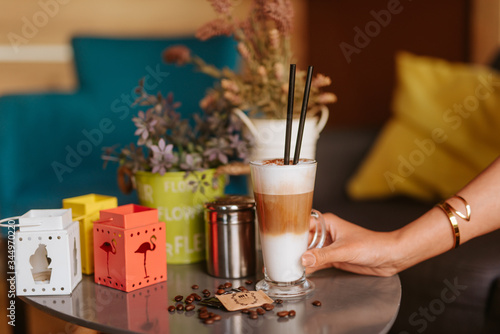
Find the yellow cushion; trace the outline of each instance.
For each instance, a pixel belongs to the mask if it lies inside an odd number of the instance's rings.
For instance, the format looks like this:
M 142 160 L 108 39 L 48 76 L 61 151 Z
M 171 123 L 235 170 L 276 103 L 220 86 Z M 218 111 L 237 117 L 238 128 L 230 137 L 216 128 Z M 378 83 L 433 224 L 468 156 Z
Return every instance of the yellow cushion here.
M 500 153 L 500 74 L 488 68 L 459 63 L 451 63 L 444 60 L 414 55 L 405 52 L 397 54 L 397 84 L 393 101 L 393 115 L 384 127 L 371 150 L 358 170 L 348 183 L 347 192 L 353 199 L 370 199 L 387 197 L 397 195 L 404 195 L 428 201 L 442 199 L 452 195 L 465 185 L 492 162 Z

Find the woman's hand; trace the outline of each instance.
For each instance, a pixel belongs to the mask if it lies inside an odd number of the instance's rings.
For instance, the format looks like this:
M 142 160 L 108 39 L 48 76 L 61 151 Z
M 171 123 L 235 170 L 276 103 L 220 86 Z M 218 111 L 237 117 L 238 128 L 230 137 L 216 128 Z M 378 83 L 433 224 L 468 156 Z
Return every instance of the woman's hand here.
M 392 232 L 374 232 L 348 222 L 330 213 L 324 215 L 328 238 L 323 248 L 308 250 L 302 255 L 302 263 L 306 268 L 306 273 L 310 273 L 323 268 L 333 267 L 361 274 L 384 276 L 391 276 L 407 268 L 452 249 L 455 245 L 455 233 L 448 216 L 439 208 L 435 207 L 412 222 Z M 461 244 L 469 240 L 491 232 L 500 228 L 500 207 L 498 199 L 498 194 L 500 190 L 500 158 L 497 158 L 490 166 L 460 191 L 456 194 L 467 200 L 472 210 L 470 221 L 458 220 Z M 464 203 L 454 196 L 447 199 L 450 205 L 463 211 Z
M 333 267 L 352 272 L 361 274 L 381 276 L 391 276 L 404 269 L 398 260 L 400 253 L 397 249 L 398 241 L 398 232 L 375 232 L 361 227 L 344 220 L 330 213 L 324 213 L 327 236 L 324 247 L 320 249 L 313 249 L 306 251 L 302 257 L 302 263 L 306 268 L 306 273 L 310 273 L 324 268 Z

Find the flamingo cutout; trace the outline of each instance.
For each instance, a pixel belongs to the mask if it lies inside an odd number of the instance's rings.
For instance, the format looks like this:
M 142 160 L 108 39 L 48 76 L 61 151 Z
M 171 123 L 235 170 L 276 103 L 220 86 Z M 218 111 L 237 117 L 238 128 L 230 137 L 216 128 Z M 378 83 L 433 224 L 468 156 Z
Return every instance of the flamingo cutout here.
M 107 253 L 107 266 L 108 278 L 112 279 L 111 278 L 109 274 L 109 253 L 116 254 L 116 240 L 114 239 L 113 238 L 111 243 L 107 242 L 105 242 L 99 247 Z
M 151 244 L 148 242 L 143 242 L 135 252 L 136 253 L 140 253 L 144 254 L 144 263 L 145 277 L 143 278 L 147 278 L 149 277 L 147 273 L 146 265 L 146 261 L 147 251 L 154 251 L 156 247 L 155 243 L 153 241 L 154 238 L 156 241 L 157 237 L 154 235 L 152 235 L 150 239 L 150 240 Z M 151 245 L 152 243 L 153 247 L 151 247 Z

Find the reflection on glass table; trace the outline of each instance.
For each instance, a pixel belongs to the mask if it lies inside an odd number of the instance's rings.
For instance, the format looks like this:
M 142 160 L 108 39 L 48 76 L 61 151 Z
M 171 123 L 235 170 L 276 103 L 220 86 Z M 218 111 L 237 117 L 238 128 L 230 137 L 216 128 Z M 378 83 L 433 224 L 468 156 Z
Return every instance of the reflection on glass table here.
M 227 279 L 217 278 L 207 275 L 204 263 L 188 265 L 168 265 L 168 281 L 133 291 L 128 293 L 103 286 L 95 284 L 92 276 L 84 275 L 83 279 L 70 296 L 41 296 L 21 297 L 24 301 L 50 314 L 72 323 L 107 333 L 242 333 L 291 333 L 386 333 L 392 325 L 398 312 L 401 295 L 400 281 L 398 275 L 386 278 L 356 275 L 334 269 L 322 270 L 309 277 L 316 284 L 316 290 L 305 298 L 294 301 L 287 301 L 254 320 L 238 311 L 230 312 L 219 309 L 209 310 L 222 316 L 222 320 L 206 326 L 199 318 L 196 310 L 188 312 L 180 311 L 169 313 L 167 309 L 169 305 L 175 305 L 174 296 L 181 295 L 185 297 L 193 292 L 202 295 L 201 291 L 207 289 L 214 293 L 219 285 L 229 281 L 234 287 L 245 286 L 251 291 L 261 275 L 240 279 Z M 277 313 L 283 310 L 296 310 L 296 316 L 292 318 L 278 318 Z M 311 305 L 314 300 L 320 300 L 323 305 L 319 307 Z M 248 280 L 253 280 L 252 286 L 244 283 Z M 191 289 L 194 284 L 199 286 L 198 290 Z

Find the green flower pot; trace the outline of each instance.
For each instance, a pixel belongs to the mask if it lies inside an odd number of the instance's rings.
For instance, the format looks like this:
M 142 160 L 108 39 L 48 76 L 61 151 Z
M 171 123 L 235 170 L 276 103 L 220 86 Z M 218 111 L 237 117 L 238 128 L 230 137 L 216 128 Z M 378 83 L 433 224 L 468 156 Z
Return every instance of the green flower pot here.
M 216 183 L 217 187 L 212 187 L 212 180 L 216 169 L 211 169 L 190 174 L 186 177 L 186 172 L 168 172 L 163 175 L 149 172 L 137 171 L 134 176 L 139 199 L 141 205 L 158 209 L 159 219 L 166 223 L 166 234 L 167 264 L 184 264 L 193 263 L 205 260 L 205 240 L 203 204 L 223 195 L 225 183 L 225 176 L 219 176 Z

